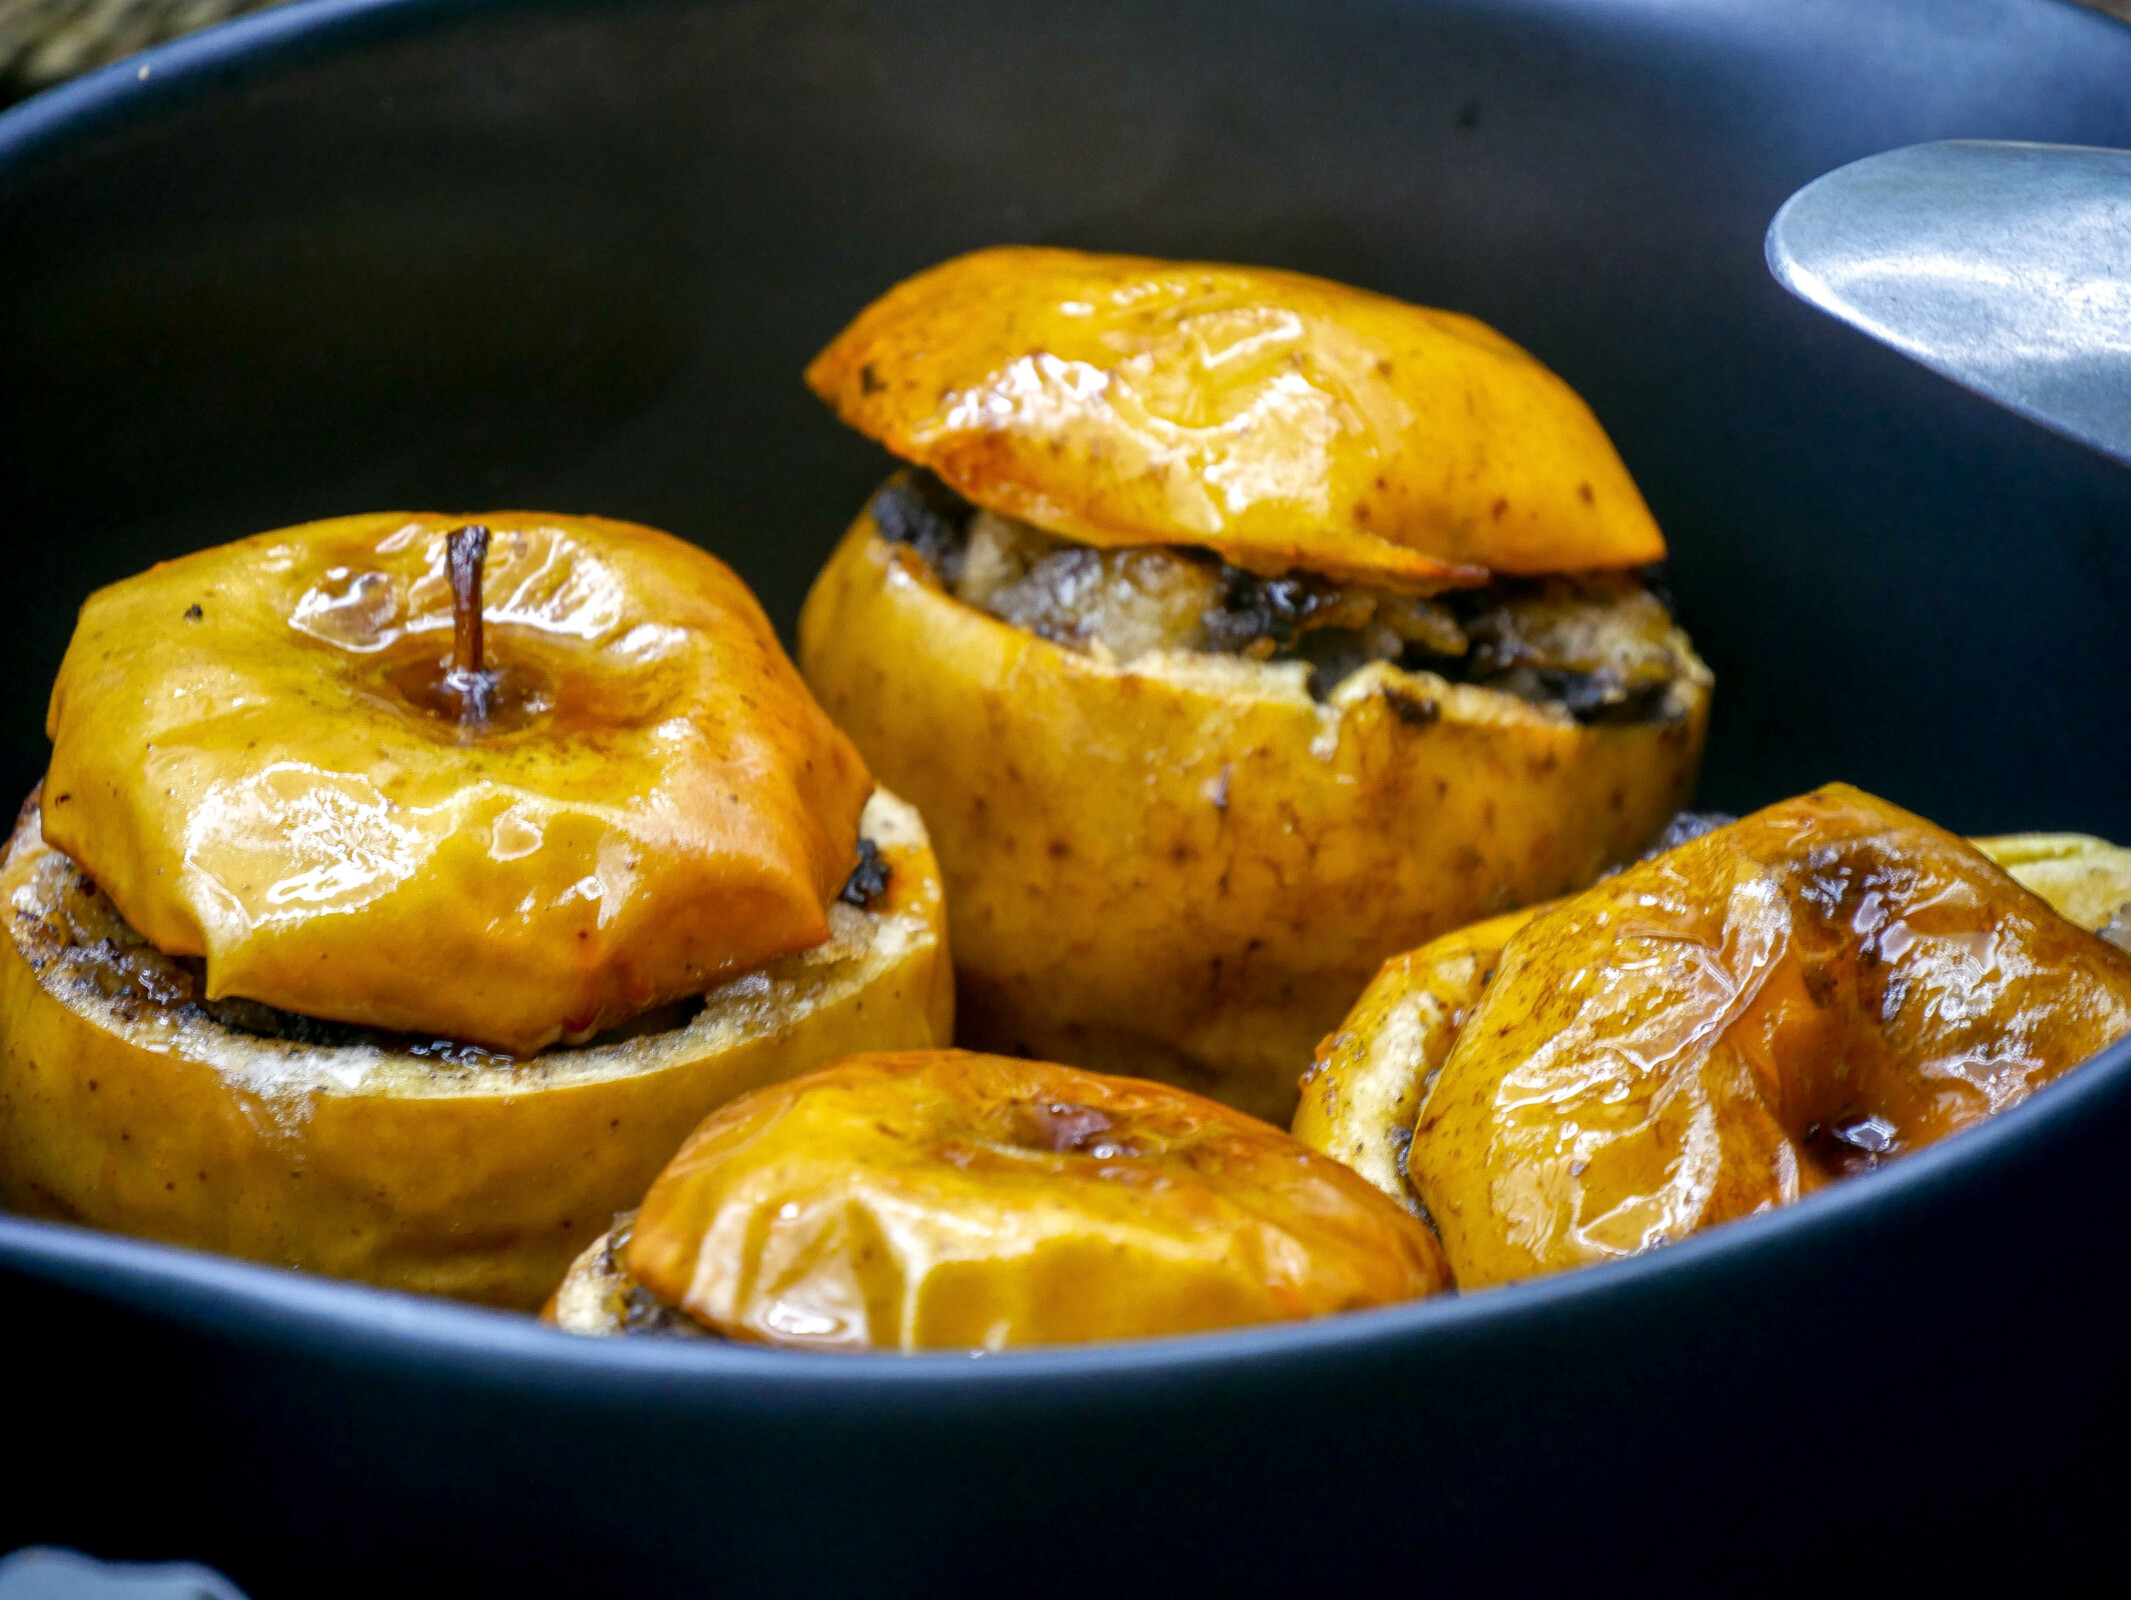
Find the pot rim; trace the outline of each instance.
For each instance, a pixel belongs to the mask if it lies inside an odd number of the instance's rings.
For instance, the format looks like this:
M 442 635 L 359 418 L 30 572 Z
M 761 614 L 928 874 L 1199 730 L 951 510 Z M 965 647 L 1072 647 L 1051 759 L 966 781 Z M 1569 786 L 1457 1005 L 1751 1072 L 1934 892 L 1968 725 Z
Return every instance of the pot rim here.
M 893 1393 L 951 1383 L 988 1390 L 1133 1375 L 1154 1379 L 1281 1363 L 1352 1359 L 1422 1343 L 1485 1343 L 1505 1322 L 1595 1315 L 1624 1299 L 1664 1298 L 1683 1274 L 1753 1275 L 1755 1293 L 1782 1292 L 1783 1265 L 1855 1229 L 1892 1226 L 1994 1170 L 2030 1162 L 2059 1135 L 2131 1095 L 2131 1038 L 2126 1038 L 2008 1111 L 1880 1169 L 1816 1191 L 1787 1207 L 1728 1223 L 1643 1255 L 1479 1291 L 1315 1319 L 1157 1338 L 979 1352 L 821 1354 L 715 1341 L 593 1338 L 561 1332 L 527 1315 L 355 1283 L 71 1225 L 0 1213 L 0 1268 L 206 1331 L 256 1342 L 327 1343 L 371 1360 L 417 1359 L 425 1369 L 458 1368 L 467 1376 L 517 1384 L 538 1376 L 630 1388 L 680 1379 L 725 1384 L 774 1404 L 860 1389 Z

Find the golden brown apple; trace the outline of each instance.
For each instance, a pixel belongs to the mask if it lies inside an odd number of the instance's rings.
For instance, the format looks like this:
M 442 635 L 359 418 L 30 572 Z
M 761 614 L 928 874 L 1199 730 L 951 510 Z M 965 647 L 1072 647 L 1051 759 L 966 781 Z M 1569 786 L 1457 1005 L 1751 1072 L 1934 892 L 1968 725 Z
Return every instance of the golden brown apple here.
M 165 954 L 204 958 L 206 997 L 241 996 L 310 1016 L 390 1030 L 429 1032 L 525 1056 L 558 1039 L 575 1040 L 826 939 L 825 910 L 852 868 L 858 818 L 872 782 L 856 754 L 807 693 L 750 593 L 715 557 L 657 530 L 593 518 L 493 512 L 475 519 L 394 513 L 345 518 L 270 533 L 168 562 L 89 599 L 52 693 L 44 834 L 95 879 L 130 925 Z M 451 695 L 454 614 L 446 535 L 470 519 L 490 531 L 483 606 L 492 712 L 470 727 Z
M 651 1186 L 620 1250 L 588 1249 L 550 1307 L 550 1317 L 580 1332 L 625 1332 L 634 1289 L 730 1337 L 812 1350 L 984 1348 L 1169 1334 L 1326 1314 L 1433 1294 L 1449 1281 L 1432 1235 L 1353 1173 L 1270 1127 L 1181 1090 L 1043 1063 L 948 1051 L 864 1055 L 738 1100 L 706 1120 Z
M 879 492 L 817 582 L 800 620 L 806 677 L 870 764 L 926 813 L 950 888 L 965 1043 L 1176 1082 L 1283 1123 L 1293 1113 L 1296 1076 L 1384 958 L 1470 921 L 1563 893 L 1635 854 L 1690 797 L 1707 726 L 1711 676 L 1637 569 L 1665 548 L 1625 468 L 1586 406 L 1539 362 L 1472 320 L 1281 271 L 1008 248 L 949 261 L 888 292 L 822 353 L 807 376 L 842 417 L 918 466 Z
M 290 528 L 167 563 L 91 597 L 53 690 L 53 765 L 0 864 L 16 919 L 0 961 L 0 1200 L 30 1212 L 369 1281 L 531 1307 L 614 1210 L 633 1201 L 691 1126 L 731 1096 L 868 1046 L 925 1046 L 948 1040 L 952 998 L 938 873 L 920 820 L 872 779 L 805 688 L 750 594 L 714 557 L 654 530 L 599 519 L 499 512 L 477 519 L 386 513 Z
M 2063 915 L 1968 843 L 1855 788 L 1833 785 L 1709 833 L 1567 899 L 1453 935 L 1388 963 L 1307 1078 L 1295 1132 L 1309 1145 L 1350 1158 L 1383 1189 L 1414 1195 L 1436 1225 L 1463 1288 L 1624 1256 L 1773 1205 L 1935 1141 L 2014 1104 L 2131 1031 L 2131 957 Z
M 1385 957 L 1477 918 L 1559 894 L 1633 854 L 1690 797 L 1707 725 L 1710 680 L 1684 642 L 1665 708 L 1641 720 L 1586 723 L 1558 707 L 1379 661 L 1315 699 L 1300 668 L 1174 650 L 1124 662 L 1064 647 L 956 600 L 912 549 L 886 539 L 863 517 L 815 585 L 801 619 L 801 662 L 817 695 L 885 779 L 908 791 L 932 827 L 946 877 L 962 999 L 963 1041 L 1184 1084 L 1276 1122 L 1293 1114 L 1296 1077 Z
M 704 1113 L 741 1093 L 871 1047 L 928 1047 L 951 1037 L 952 995 L 941 888 L 922 824 L 912 808 L 877 790 L 861 822 L 885 882 L 863 904 L 831 903 L 829 940 L 712 987 L 696 1006 L 666 1008 L 605 1039 L 518 1059 L 427 1036 L 379 1033 L 206 996 L 195 964 L 165 956 L 129 926 L 95 884 L 41 838 L 36 803 L 26 807 L 0 868 L 0 889 L 13 909 L 12 936 L 0 944 L 0 1200 L 13 1210 L 375 1283 L 534 1309 L 576 1253 L 643 1190 Z
M 1264 268 L 1007 246 L 959 256 L 899 284 L 866 309 L 809 367 L 806 380 L 850 425 L 938 475 L 971 501 L 1089 545 L 1197 544 L 1268 576 L 1299 568 L 1337 578 L 1432 587 L 1499 574 L 1631 568 L 1663 559 L 1665 545 L 1636 487 L 1589 408 L 1562 379 L 1483 322 L 1304 275 Z

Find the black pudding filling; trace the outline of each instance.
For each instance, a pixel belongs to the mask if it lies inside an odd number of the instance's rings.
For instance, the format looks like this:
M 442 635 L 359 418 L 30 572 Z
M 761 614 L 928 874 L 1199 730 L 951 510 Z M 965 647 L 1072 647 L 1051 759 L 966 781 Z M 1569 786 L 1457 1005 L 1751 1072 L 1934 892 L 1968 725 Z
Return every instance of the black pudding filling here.
M 877 492 L 869 508 L 880 533 L 891 542 L 909 546 L 949 585 L 959 580 L 967 542 L 968 524 L 975 508 L 930 471 L 916 468 L 900 472 Z
M 637 1212 L 616 1213 L 599 1265 L 601 1271 L 615 1287 L 617 1303 L 610 1303 L 618 1325 L 616 1331 L 624 1336 L 663 1338 L 715 1338 L 715 1333 L 629 1277 L 624 1256 Z
M 230 1030 L 259 1037 L 330 1049 L 369 1046 L 390 1053 L 408 1054 L 456 1067 L 509 1067 L 522 1059 L 462 1041 L 394 1033 L 285 1011 L 254 1000 L 233 996 L 215 1000 L 190 1000 L 181 1009 L 188 1014 L 205 1017 Z M 704 998 L 697 996 L 647 1009 L 569 1049 L 588 1049 L 681 1029 L 704 1009 Z M 189 957 L 184 964 L 195 969 L 198 980 L 204 982 L 204 964 Z
M 875 843 L 861 836 L 857 844 L 857 862 L 837 897 L 841 902 L 864 909 L 886 892 L 891 876 L 891 868 Z
M 1158 546 L 1102 551 L 975 508 L 930 471 L 907 468 L 878 490 L 869 508 L 881 537 L 915 552 L 953 596 L 1060 645 L 1128 660 L 1150 649 L 1185 650 L 1307 665 L 1310 693 L 1322 701 L 1352 674 L 1377 661 L 1561 708 L 1582 724 L 1673 722 L 1685 713 L 1674 686 L 1690 669 L 1691 651 L 1675 627 L 1659 572 L 1497 579 L 1484 587 L 1424 597 L 1341 583 L 1304 571 L 1263 578 L 1202 549 Z
M 293 1013 L 239 996 L 207 1001 L 198 997 L 205 981 L 205 962 L 197 958 L 158 957 L 158 964 L 169 963 L 160 986 L 171 992 L 151 997 L 175 1003 L 180 1012 L 252 1036 L 329 1049 L 373 1047 L 385 1052 L 409 1054 L 457 1067 L 510 1066 L 520 1058 L 460 1041 L 395 1033 Z M 645 1010 L 569 1049 L 589 1049 L 684 1028 L 704 1009 L 704 997 L 695 996 Z M 863 910 L 878 900 L 888 887 L 892 869 L 872 840 L 858 840 L 857 861 L 837 898 Z
M 1638 862 L 1650 860 L 1739 820 L 1735 814 L 1713 811 L 1681 810 L 1672 816 L 1660 834 L 1635 858 Z

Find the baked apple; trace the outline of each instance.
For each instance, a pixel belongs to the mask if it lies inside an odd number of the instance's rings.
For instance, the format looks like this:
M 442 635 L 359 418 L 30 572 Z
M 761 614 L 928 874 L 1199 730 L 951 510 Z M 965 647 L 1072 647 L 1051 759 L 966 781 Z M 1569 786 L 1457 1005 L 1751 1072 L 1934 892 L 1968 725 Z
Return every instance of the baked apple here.
M 1043 1063 L 952 1051 L 868 1055 L 744 1096 L 703 1122 L 613 1236 L 588 1247 L 548 1307 L 549 1320 L 582 1333 L 687 1332 L 689 1323 L 738 1339 L 808 1350 L 977 1349 L 1167 1334 L 1326 1314 L 1424 1296 L 1449 1284 L 1437 1244 L 1424 1227 L 1349 1171 L 1264 1124 L 1181 1090 Z
M 751 596 L 721 562 L 670 536 L 618 522 L 508 513 L 467 528 L 440 516 L 361 516 L 285 530 L 162 565 L 89 600 L 52 695 L 53 763 L 0 864 L 16 917 L 0 966 L 0 1196 L 17 1209 L 387 1284 L 535 1307 L 587 1236 L 638 1195 L 689 1128 L 731 1095 L 866 1047 L 939 1044 L 952 1026 L 941 887 L 918 815 L 883 789 L 808 695 Z
M 890 291 L 818 357 L 807 377 L 842 417 L 913 463 L 874 497 L 815 585 L 800 619 L 801 663 L 810 684 L 875 769 L 927 815 L 948 885 L 966 1042 L 1178 1083 L 1279 1122 L 1293 1112 L 1295 1076 L 1386 955 L 1478 918 L 1562 893 L 1634 854 L 1688 798 L 1702 749 L 1711 678 L 1641 572 L 1665 547 L 1630 478 L 1590 412 L 1556 376 L 1480 323 L 1289 273 L 1011 248 L 952 260 Z
M 1385 1192 L 1410 1195 L 1434 1223 L 1462 1288 L 1624 1256 L 1777 1204 L 1940 1139 L 2017 1102 L 2131 1031 L 2131 957 L 2017 882 L 1976 847 L 1853 787 L 1833 785 L 1706 834 L 1562 901 L 1461 931 L 1388 963 L 1306 1077 L 1294 1131 L 1306 1144 L 1349 1160 Z
M 2096 932 L 2120 948 L 2131 950 L 2131 851 L 2090 835 L 2034 833 L 1977 838 L 1970 842 L 2022 884 L 2047 900 L 2060 915 Z

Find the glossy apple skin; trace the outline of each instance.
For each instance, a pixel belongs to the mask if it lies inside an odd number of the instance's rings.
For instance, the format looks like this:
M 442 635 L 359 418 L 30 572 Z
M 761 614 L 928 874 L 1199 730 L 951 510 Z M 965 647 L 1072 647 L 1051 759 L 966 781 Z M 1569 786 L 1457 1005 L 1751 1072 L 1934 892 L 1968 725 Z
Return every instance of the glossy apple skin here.
M 1506 943 L 1547 905 L 1540 905 L 1475 923 L 1387 961 L 1339 1028 L 1323 1040 L 1306 1075 L 1291 1131 L 1304 1142 L 1347 1163 L 1403 1204 L 1417 1205 L 1406 1178 L 1406 1159 L 1423 1096 L 1494 973 Z M 1972 839 L 1971 844 L 2066 919 L 2093 931 L 2120 929 L 2131 898 L 2131 851 L 2089 835 L 2021 834 Z
M 167 954 L 206 957 L 208 996 L 239 995 L 302 1014 L 397 1031 L 433 1033 L 524 1056 L 558 1039 L 580 1040 L 649 1006 L 688 995 L 828 937 L 825 909 L 851 870 L 857 821 L 872 783 L 858 755 L 812 701 L 751 595 L 723 563 L 669 534 L 603 519 L 492 511 L 471 516 L 384 513 L 303 525 L 186 556 L 100 591 L 86 603 L 51 696 L 45 836 L 88 870 L 132 925 Z M 442 560 L 447 530 L 477 520 L 493 530 L 485 588 L 489 662 L 504 673 L 495 722 L 468 730 L 435 697 L 451 647 L 451 602 Z
M 981 1348 L 1161 1335 L 1319 1315 L 1416 1298 L 1449 1285 L 1439 1248 L 1428 1230 L 1350 1171 L 1265 1124 L 1168 1086 L 959 1050 L 864 1055 L 739 1100 L 704 1122 L 649 1189 L 625 1250 L 629 1276 L 718 1332 L 754 1341 L 821 1350 Z
M 832 940 L 719 986 L 686 1026 L 592 1047 L 555 1049 L 523 1062 L 463 1051 L 415 1053 L 418 1038 L 328 1049 L 232 1031 L 186 1002 L 184 970 L 142 943 L 101 894 L 41 839 L 35 803 L 24 809 L 0 873 L 14 916 L 0 950 L 0 1199 L 9 1209 L 337 1276 L 530 1310 L 538 1307 L 579 1249 L 631 1205 L 702 1116 L 739 1093 L 868 1048 L 933 1046 L 950 1038 L 953 1004 L 941 887 L 922 825 L 911 807 L 877 791 L 864 821 L 889 868 L 887 888 L 868 908 L 832 907 Z
M 1296 1131 L 1319 1149 L 1361 1145 L 1373 1180 L 1385 1183 L 1381 1122 L 1417 1104 L 1403 1175 L 1437 1227 L 1462 1288 L 1617 1258 L 1792 1199 L 1860 1167 L 1931 1143 L 2019 1101 L 2131 1030 L 2131 957 L 2063 916 L 1966 842 L 1857 789 L 1834 784 L 1692 841 L 1554 905 L 1450 937 L 1389 964 L 1319 1060 Z M 1876 1153 L 1831 1136 L 1870 1117 Z
M 1354 675 L 1322 706 L 1294 678 L 1216 656 L 1167 656 L 1125 667 L 1060 647 L 955 600 L 908 549 L 885 542 L 863 514 L 813 587 L 800 619 L 800 658 L 810 686 L 874 768 L 924 812 L 947 880 L 962 1003 L 960 1042 L 1182 1084 L 1284 1126 L 1294 1111 L 1297 1077 L 1384 959 L 1471 920 L 1560 894 L 1635 853 L 1690 796 L 1707 726 L 1710 680 L 1697 661 L 1676 721 L 1586 726 L 1509 696 L 1378 665 Z
M 971 501 L 1092 545 L 1194 544 L 1268 575 L 1298 568 L 1344 578 L 1431 589 L 1481 581 L 1485 571 L 1538 573 L 1637 566 L 1664 558 L 1665 544 L 1628 472 L 1589 408 L 1558 376 L 1481 322 L 1308 276 L 1270 269 L 1006 246 L 953 258 L 896 286 L 867 308 L 808 368 L 807 381 L 848 423 L 905 459 L 928 466 Z

